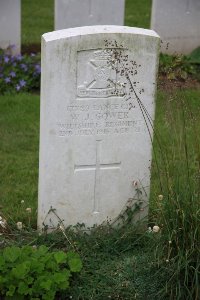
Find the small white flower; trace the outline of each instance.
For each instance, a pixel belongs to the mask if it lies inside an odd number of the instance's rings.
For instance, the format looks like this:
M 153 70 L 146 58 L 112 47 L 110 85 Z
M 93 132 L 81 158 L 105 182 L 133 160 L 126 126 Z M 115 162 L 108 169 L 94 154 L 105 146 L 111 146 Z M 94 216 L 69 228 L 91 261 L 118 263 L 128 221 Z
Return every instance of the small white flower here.
M 169 260 L 167 258 L 166 262 L 169 263 Z
M 148 227 L 148 232 L 152 232 L 152 228 L 150 227 Z
M 37 246 L 35 245 L 32 246 L 33 249 L 37 249 Z
M 17 227 L 18 230 L 22 230 L 23 226 L 22 222 L 18 222 L 16 223 Z
M 153 232 L 157 232 L 155 233 L 159 232 L 160 228 L 160 227 L 155 225 L 154 227 L 153 225 Z
M 30 208 L 26 208 L 26 211 L 29 213 L 31 213 L 32 209 Z
M 169 243 L 170 244 L 173 242 L 170 240 Z
M 158 195 L 158 198 L 161 202 L 163 199 L 163 195 Z
M 23 200 L 21 200 L 21 204 L 22 204 L 26 201 Z
M 6 225 L 7 223 L 5 219 L 1 218 L 0 222 L 0 226 L 4 228 L 6 228 Z
M 63 225 L 61 225 L 59 226 L 60 230 L 64 232 L 65 230 Z

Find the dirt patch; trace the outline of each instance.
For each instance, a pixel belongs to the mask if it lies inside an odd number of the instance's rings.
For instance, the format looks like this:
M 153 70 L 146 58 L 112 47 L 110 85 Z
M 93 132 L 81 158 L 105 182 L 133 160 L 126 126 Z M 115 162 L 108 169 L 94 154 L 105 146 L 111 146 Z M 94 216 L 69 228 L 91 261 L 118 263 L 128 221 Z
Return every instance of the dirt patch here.
M 21 50 L 22 54 L 29 54 L 33 53 L 35 54 L 41 52 L 41 45 L 39 44 L 32 44 L 24 45 L 22 44 Z
M 168 79 L 167 76 L 159 75 L 158 80 L 158 88 L 162 89 L 163 90 L 168 92 L 173 91 L 179 89 L 186 89 L 191 88 L 196 89 L 200 89 L 200 81 L 192 77 L 189 77 L 185 80 L 180 79 L 172 80 Z

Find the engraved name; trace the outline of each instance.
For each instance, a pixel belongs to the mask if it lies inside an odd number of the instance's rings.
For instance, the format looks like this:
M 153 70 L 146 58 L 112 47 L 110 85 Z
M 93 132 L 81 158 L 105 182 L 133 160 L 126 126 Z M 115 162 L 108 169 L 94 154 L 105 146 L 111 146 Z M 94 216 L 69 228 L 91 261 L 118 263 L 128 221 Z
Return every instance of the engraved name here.
M 118 134 L 125 134 L 129 132 L 130 130 L 136 132 L 143 132 L 144 130 L 143 121 L 141 120 L 136 120 L 132 121 L 121 121 L 109 122 L 105 122 L 105 126 L 106 127 L 102 128 L 100 123 L 96 122 L 92 123 L 57 123 L 58 129 L 58 135 L 61 137 L 67 136 L 88 135 L 97 135 Z

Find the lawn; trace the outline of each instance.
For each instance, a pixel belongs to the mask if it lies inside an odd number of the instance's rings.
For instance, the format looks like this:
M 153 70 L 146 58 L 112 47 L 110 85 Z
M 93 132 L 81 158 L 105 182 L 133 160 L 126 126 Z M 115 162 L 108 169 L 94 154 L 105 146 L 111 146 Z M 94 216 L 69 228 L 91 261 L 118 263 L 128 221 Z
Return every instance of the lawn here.
M 35 44 L 40 44 L 41 39 L 41 35 L 47 32 L 53 31 L 54 17 L 54 0 L 42 0 L 42 6 L 40 0 L 35 0 L 30 2 L 29 0 L 22 0 L 21 4 L 22 6 L 22 13 L 21 11 L 22 17 L 22 45 Z
M 145 300 L 183 299 L 199 300 L 199 277 L 200 255 L 199 251 L 200 229 L 199 201 L 200 191 L 200 92 L 199 83 L 195 89 L 190 77 L 188 81 L 170 81 L 163 77 L 159 82 L 156 100 L 156 109 L 154 137 L 149 222 L 149 226 L 158 225 L 162 228 L 159 233 L 149 232 L 142 232 L 130 222 L 125 222 L 124 227 L 114 229 L 109 226 L 94 228 L 89 235 L 78 228 L 76 232 L 69 229 L 65 232 L 61 230 L 53 234 L 46 235 L 40 235 L 35 231 L 37 222 L 39 128 L 39 120 L 40 100 L 39 93 L 24 93 L 0 95 L 0 204 L 1 216 L 6 218 L 8 225 L 8 230 L 3 228 L 0 237 L 0 247 L 14 244 L 20 246 L 27 244 L 37 246 L 45 244 L 51 249 L 75 250 L 79 253 L 83 262 L 83 269 L 80 275 L 73 277 L 70 290 L 64 296 L 56 299 L 92 299 L 96 300 L 113 299 L 127 300 L 134 299 Z M 24 48 L 39 49 L 41 34 L 53 30 L 53 0 L 34 1 L 22 0 L 22 43 Z M 149 28 L 151 0 L 126 0 L 126 25 Z M 17 230 L 16 222 L 23 222 L 25 228 L 21 231 Z M 26 208 L 31 208 L 31 212 L 27 212 Z M 179 84 L 177 88 L 174 83 Z
M 0 96 L 0 137 L 1 141 L 0 150 L 0 159 L 1 179 L 0 190 L 1 200 L 0 202 L 2 211 L 11 216 L 16 222 L 22 219 L 25 212 L 25 207 L 21 204 L 21 200 L 25 201 L 24 206 L 33 208 L 34 212 L 34 225 L 36 225 L 37 190 L 38 172 L 38 158 L 39 136 L 39 95 L 23 94 L 17 94 L 19 95 L 5 96 Z

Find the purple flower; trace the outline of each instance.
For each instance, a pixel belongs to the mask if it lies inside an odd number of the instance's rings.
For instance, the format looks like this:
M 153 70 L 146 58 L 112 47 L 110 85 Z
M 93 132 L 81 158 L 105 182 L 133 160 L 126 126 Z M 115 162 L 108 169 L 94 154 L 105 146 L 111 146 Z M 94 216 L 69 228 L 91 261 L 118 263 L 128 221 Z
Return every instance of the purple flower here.
M 22 80 L 19 81 L 20 88 L 21 87 L 27 86 L 26 85 L 26 81 L 22 79 Z
M 10 77 L 6 77 L 5 80 L 6 83 L 12 82 L 11 81 Z
M 16 62 L 14 62 L 13 64 L 14 68 L 16 66 Z
M 0 73 L 0 78 L 4 77 L 2 76 L 4 75 Z
M 38 63 L 37 65 L 36 63 L 35 68 L 36 73 L 40 74 L 41 72 L 41 67 Z
M 9 62 L 9 57 L 7 56 L 4 57 L 4 62 L 7 63 Z
M 11 71 L 10 74 L 11 77 L 16 77 L 16 73 L 13 71 Z
M 18 92 L 21 88 L 20 85 L 16 85 L 16 89 Z
M 26 71 L 28 70 L 28 68 L 26 64 L 23 63 L 20 65 L 23 70 Z
M 19 53 L 16 57 L 17 60 L 20 61 L 22 60 L 22 55 L 20 54 Z
M 13 63 L 15 60 L 15 56 L 11 56 L 10 59 L 11 62 Z

